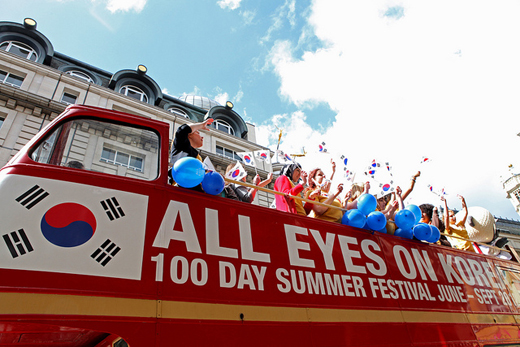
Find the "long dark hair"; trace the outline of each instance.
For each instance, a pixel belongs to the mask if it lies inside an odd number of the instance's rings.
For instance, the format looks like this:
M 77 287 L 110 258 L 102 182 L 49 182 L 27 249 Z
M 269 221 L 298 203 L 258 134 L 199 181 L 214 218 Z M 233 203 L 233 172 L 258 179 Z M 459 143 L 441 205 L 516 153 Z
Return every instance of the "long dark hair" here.
M 296 169 L 300 169 L 301 171 L 301 165 L 297 163 L 289 163 L 291 164 L 287 164 L 282 168 L 281 173 L 281 175 L 285 175 L 286 176 L 292 181 L 292 176 L 294 172 Z

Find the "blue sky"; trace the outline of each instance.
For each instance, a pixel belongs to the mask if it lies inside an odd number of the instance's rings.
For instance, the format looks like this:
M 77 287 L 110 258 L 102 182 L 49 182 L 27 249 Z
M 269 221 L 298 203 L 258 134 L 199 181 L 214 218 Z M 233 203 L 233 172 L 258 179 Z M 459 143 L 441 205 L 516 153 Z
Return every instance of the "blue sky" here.
M 329 175 L 331 157 L 338 162 L 340 155 L 348 156 L 348 168 L 356 173 L 356 181 L 364 181 L 363 172 L 372 159 L 391 163 L 395 183 L 407 188 L 411 175 L 420 169 L 422 173 L 408 203 L 420 204 L 426 202 L 440 205 L 439 198 L 427 188 L 446 189 L 449 207 L 461 208 L 456 194 L 464 195 L 469 206 L 483 206 L 497 216 L 520 219 L 502 189 L 502 180 L 509 174 L 508 164 L 519 168 L 520 128 L 520 70 L 519 23 L 520 3 L 506 0 L 495 3 L 443 0 L 428 2 L 384 0 L 365 1 L 329 0 L 174 0 L 20 0 L 3 2 L 0 20 L 22 23 L 24 17 L 33 17 L 38 23 L 38 30 L 48 37 L 57 51 L 111 72 L 147 65 L 150 76 L 170 95 L 195 94 L 207 96 L 222 102 L 233 100 L 237 112 L 256 126 L 258 143 L 275 149 L 279 128 L 283 129 L 281 148 L 290 153 L 299 153 L 304 146 L 308 154 L 299 160 L 307 171 L 319 165 Z M 317 147 L 323 140 L 330 154 L 318 154 Z M 339 170 L 333 182 L 345 182 Z M 431 163 L 419 164 L 423 156 L 431 157 Z

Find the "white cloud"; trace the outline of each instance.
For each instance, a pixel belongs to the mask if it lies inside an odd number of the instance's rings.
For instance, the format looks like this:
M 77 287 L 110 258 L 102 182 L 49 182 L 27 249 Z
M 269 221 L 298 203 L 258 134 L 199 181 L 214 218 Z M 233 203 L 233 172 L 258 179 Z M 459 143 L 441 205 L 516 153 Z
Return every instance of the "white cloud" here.
M 226 9 L 227 8 L 231 10 L 234 10 L 240 7 L 241 0 L 221 0 L 217 1 L 217 3 L 222 9 Z
M 242 17 L 245 25 L 249 25 L 252 24 L 256 16 L 256 11 L 250 11 L 249 10 L 245 11 L 239 12 Z
M 111 25 L 108 24 L 95 10 L 96 9 L 90 9 L 89 12 L 98 22 L 110 31 L 113 32 L 114 30 Z
M 107 0 L 107 8 L 112 14 L 119 11 L 124 12 L 128 12 L 132 10 L 139 13 L 143 10 L 146 4 L 147 0 Z
M 296 23 L 295 6 L 295 0 L 285 0 L 284 4 L 278 7 L 275 13 L 272 17 L 272 25 L 268 29 L 266 35 L 260 39 L 260 45 L 270 41 L 273 33 L 281 30 L 286 19 L 288 21 L 291 27 L 294 27 Z
M 225 105 L 226 102 L 230 100 L 229 97 L 228 93 L 224 92 L 222 92 L 218 94 L 214 97 L 214 100 L 218 102 L 221 105 Z
M 520 93 L 520 47 L 514 44 L 520 25 L 515 15 L 520 9 L 520 4 L 514 1 L 503 1 L 490 8 L 484 3 L 472 3 L 443 1 L 432 3 L 405 1 L 400 3 L 404 14 L 400 18 L 384 16 L 389 7 L 387 0 L 350 2 L 325 0 L 315 0 L 313 4 L 309 23 L 326 47 L 297 56 L 293 53 L 293 44 L 288 41 L 278 41 L 273 44 L 268 60 L 280 80 L 280 96 L 299 106 L 323 102 L 338 113 L 332 126 L 319 132 L 311 129 L 302 113 L 274 117 L 272 121 L 287 127 L 282 146 L 296 152 L 304 144 L 318 144 L 322 138 L 335 152 L 347 155 L 352 166 L 362 168 L 374 157 L 390 161 L 394 168 L 397 183 L 407 187 L 411 175 L 420 169 L 423 173 L 409 202 L 420 203 L 429 201 L 438 205 L 438 199 L 426 190 L 426 185 L 444 186 L 449 193 L 448 202 L 452 207 L 461 208 L 456 193 L 466 194 L 468 205 L 480 205 L 499 215 L 514 212 L 501 187 L 499 176 L 515 158 L 511 154 L 520 144 L 517 134 L 520 130 L 520 105 L 517 100 Z M 267 139 L 274 144 L 272 132 L 277 136 L 276 128 L 257 125 L 258 139 Z M 302 161 L 309 169 L 322 158 L 310 155 Z M 421 167 L 419 162 L 423 154 L 433 158 L 432 162 Z
M 243 91 L 242 90 L 241 88 L 237 93 L 233 99 L 234 102 L 240 102 L 242 98 L 244 95 Z

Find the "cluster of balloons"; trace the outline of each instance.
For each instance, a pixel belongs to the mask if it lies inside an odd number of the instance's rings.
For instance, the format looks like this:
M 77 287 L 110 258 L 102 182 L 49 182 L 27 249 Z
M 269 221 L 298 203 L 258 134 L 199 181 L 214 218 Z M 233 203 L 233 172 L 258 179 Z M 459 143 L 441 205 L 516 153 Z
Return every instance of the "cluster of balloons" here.
M 420 240 L 432 243 L 438 242 L 440 235 L 439 229 L 434 226 L 424 223 L 420 223 L 422 213 L 419 207 L 415 205 L 408 205 L 405 209 L 398 211 L 395 216 L 395 223 L 398 228 L 393 235 L 411 239 L 414 237 Z M 342 224 L 381 232 L 386 234 L 386 227 L 387 221 L 385 215 L 379 211 L 375 211 L 377 206 L 377 200 L 372 194 L 363 194 L 358 198 L 357 209 L 348 210 L 342 217 Z
M 192 188 L 202 184 L 202 187 L 205 192 L 212 195 L 217 195 L 221 193 L 225 186 L 225 182 L 223 178 L 219 173 L 212 171 L 206 172 L 202 164 L 198 159 L 190 157 L 184 157 L 175 162 L 171 171 L 174 181 L 180 186 L 186 188 Z

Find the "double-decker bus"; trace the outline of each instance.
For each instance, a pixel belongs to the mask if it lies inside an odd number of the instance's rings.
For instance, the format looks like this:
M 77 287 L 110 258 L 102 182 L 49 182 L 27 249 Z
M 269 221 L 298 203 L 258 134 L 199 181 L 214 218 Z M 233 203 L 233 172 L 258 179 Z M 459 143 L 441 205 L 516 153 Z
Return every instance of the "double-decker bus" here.
M 0 172 L 0 234 L 0 346 L 374 346 L 520 346 L 520 265 L 515 262 L 312 219 L 168 185 L 168 124 L 109 110 L 73 105 L 35 136 Z

